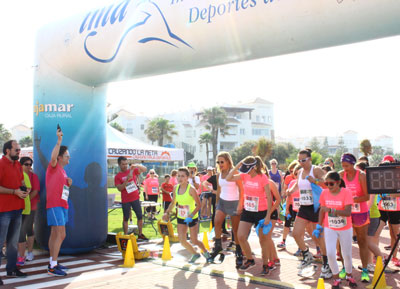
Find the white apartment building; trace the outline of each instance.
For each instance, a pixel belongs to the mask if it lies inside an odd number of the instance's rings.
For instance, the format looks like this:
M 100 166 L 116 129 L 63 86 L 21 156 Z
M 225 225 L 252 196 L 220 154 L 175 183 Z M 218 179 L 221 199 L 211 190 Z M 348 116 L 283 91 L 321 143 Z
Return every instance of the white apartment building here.
M 12 127 L 11 130 L 12 138 L 18 141 L 25 137 L 33 135 L 32 134 L 32 129 L 25 124 L 23 123 L 22 123 Z
M 258 98 L 253 101 L 246 103 L 224 105 L 220 106 L 226 111 L 228 117 L 229 135 L 219 137 L 218 146 L 219 151 L 229 151 L 249 140 L 257 140 L 261 137 L 265 137 L 268 139 L 274 139 L 275 135 L 274 128 L 274 120 L 273 103 L 263 99 Z M 183 148 L 187 153 L 188 159 L 193 158 L 207 167 L 206 148 L 204 144 L 199 144 L 199 136 L 208 131 L 205 127 L 205 123 L 201 122 L 201 111 L 189 110 L 187 111 L 160 115 L 175 125 L 175 128 L 178 132 L 178 136 L 174 136 L 173 143 L 176 147 Z M 124 127 L 125 132 L 143 141 L 150 142 L 144 133 L 150 118 L 143 116 L 138 116 L 125 110 L 121 110 L 117 112 L 118 117 L 112 121 L 117 123 Z M 211 151 L 208 159 L 212 158 Z M 208 149 L 212 150 L 211 143 Z

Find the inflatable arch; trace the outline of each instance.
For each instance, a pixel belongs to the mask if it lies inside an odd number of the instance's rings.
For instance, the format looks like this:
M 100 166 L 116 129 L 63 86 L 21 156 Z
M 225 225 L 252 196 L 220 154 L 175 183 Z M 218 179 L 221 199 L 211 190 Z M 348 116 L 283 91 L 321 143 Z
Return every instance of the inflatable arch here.
M 107 237 L 106 144 L 106 86 L 108 82 L 186 70 L 344 44 L 400 34 L 400 6 L 398 0 L 204 0 L 123 0 L 108 5 L 42 28 L 37 37 L 35 57 L 34 104 L 34 147 L 35 172 L 39 175 L 42 187 L 41 204 L 38 211 L 37 226 L 37 238 L 41 246 L 46 248 L 49 234 L 45 216 L 45 172 L 56 138 L 55 134 L 57 123 L 63 128 L 64 136 L 63 144 L 70 146 L 71 162 L 65 169 L 74 182 L 70 196 L 70 222 L 67 226 L 67 237 L 62 246 L 62 252 L 69 253 L 88 251 L 101 245 Z M 131 96 L 136 98 L 134 90 Z

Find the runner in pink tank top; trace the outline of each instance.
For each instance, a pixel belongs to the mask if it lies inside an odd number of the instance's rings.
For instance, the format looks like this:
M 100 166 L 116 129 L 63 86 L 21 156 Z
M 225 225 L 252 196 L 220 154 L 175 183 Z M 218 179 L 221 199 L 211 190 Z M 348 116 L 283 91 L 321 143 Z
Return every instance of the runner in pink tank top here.
M 355 168 L 356 160 L 355 156 L 349 153 L 344 153 L 341 158 L 341 162 L 343 169 L 340 174 L 344 181 L 347 189 L 352 193 L 354 204 L 352 207 L 352 218 L 353 228 L 357 238 L 363 270 L 361 278 L 361 282 L 369 282 L 370 278 L 369 277 L 367 268 L 369 252 L 368 245 L 368 240 L 367 236 L 369 220 L 369 212 L 367 202 L 369 198 L 367 191 L 366 177 L 365 173 L 360 171 Z

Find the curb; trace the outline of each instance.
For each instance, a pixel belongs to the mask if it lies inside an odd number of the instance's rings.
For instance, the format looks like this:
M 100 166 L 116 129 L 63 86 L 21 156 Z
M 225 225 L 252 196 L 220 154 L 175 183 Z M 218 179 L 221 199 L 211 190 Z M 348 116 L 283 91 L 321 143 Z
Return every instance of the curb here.
M 205 268 L 201 266 L 192 265 L 188 264 L 183 265 L 180 263 L 175 263 L 170 261 L 166 262 L 161 260 L 153 260 L 152 263 L 157 265 L 176 268 L 182 270 L 218 277 L 244 282 L 247 282 L 253 284 L 267 286 L 272 288 L 285 289 L 313 289 L 313 287 L 306 285 L 294 285 L 287 283 L 260 277 L 250 276 L 252 275 L 239 274 L 235 272 L 227 272 L 213 269 Z

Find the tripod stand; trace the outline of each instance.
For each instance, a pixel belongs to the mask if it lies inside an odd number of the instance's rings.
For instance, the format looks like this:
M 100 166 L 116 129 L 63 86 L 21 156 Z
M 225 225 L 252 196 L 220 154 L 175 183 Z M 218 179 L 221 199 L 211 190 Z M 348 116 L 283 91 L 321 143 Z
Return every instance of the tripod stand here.
M 373 288 L 374 289 L 376 289 L 377 284 L 378 286 L 379 281 L 381 278 L 384 272 L 392 257 L 394 252 L 396 249 L 399 242 L 400 236 L 400 232 L 397 236 L 396 242 L 395 243 L 392 249 L 390 254 L 385 262 L 384 266 Z

